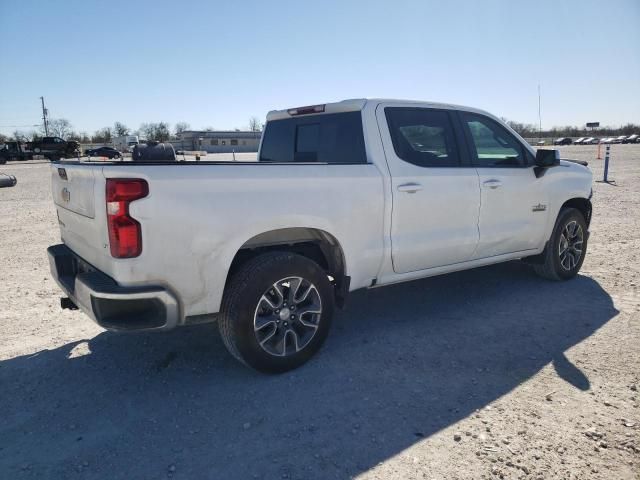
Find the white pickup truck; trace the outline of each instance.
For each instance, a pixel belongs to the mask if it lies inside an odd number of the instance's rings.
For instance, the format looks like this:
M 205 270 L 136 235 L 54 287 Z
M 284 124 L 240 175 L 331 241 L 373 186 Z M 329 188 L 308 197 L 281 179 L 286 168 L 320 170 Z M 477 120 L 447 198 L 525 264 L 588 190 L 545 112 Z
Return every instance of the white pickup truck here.
M 66 295 L 61 306 L 81 309 L 100 325 L 108 330 L 166 330 L 182 325 L 217 320 L 225 345 L 237 359 L 260 371 L 279 372 L 300 366 L 318 350 L 328 334 L 334 308 L 343 304 L 349 291 L 382 286 L 517 259 L 527 260 L 540 275 L 556 281 L 576 276 L 585 258 L 591 212 L 592 173 L 585 164 L 559 159 L 557 150 L 535 150 L 495 116 L 472 108 L 424 102 L 362 99 L 269 112 L 257 162 L 81 162 L 61 161 L 51 164 L 53 192 L 63 243 L 48 248 L 52 273 Z

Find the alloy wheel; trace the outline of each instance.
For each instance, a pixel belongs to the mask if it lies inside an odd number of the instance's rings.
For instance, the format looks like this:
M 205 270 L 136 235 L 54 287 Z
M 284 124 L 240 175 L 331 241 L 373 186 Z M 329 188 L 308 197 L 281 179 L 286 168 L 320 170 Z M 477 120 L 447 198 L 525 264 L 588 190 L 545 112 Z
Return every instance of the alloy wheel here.
M 259 345 L 263 350 L 272 355 L 283 357 L 292 355 L 304 349 L 311 341 L 317 332 L 322 313 L 322 304 L 320 295 L 315 285 L 301 277 L 294 276 L 279 280 L 263 293 L 258 302 L 254 315 L 254 332 Z
M 565 271 L 570 271 L 577 266 L 583 254 L 584 234 L 582 227 L 577 221 L 573 220 L 565 225 L 560 236 L 558 251 L 560 264 Z

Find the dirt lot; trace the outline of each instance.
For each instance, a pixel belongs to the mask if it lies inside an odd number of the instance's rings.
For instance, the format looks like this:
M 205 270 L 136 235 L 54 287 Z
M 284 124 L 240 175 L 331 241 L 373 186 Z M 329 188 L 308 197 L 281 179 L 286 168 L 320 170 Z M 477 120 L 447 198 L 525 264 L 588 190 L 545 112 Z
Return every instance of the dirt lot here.
M 611 174 L 617 185 L 594 183 L 594 215 L 588 254 L 580 277 L 565 283 L 550 283 L 535 277 L 526 265 L 516 262 L 354 294 L 345 311 L 339 313 L 326 346 L 312 362 L 293 373 L 266 377 L 242 367 L 226 353 L 214 325 L 205 325 L 163 334 L 120 335 L 104 332 L 80 313 L 59 310 L 59 291 L 50 277 L 44 249 L 60 240 L 50 193 L 48 163 L 36 162 L 0 166 L 0 171 L 18 176 L 18 186 L 0 190 L 0 276 L 3 306 L 0 316 L 0 478 L 108 479 L 191 479 L 272 478 L 297 479 L 389 478 L 418 479 L 640 479 L 640 146 L 614 144 Z M 594 160 L 596 147 L 564 147 L 562 156 L 589 160 L 598 180 L 602 175 L 602 161 Z

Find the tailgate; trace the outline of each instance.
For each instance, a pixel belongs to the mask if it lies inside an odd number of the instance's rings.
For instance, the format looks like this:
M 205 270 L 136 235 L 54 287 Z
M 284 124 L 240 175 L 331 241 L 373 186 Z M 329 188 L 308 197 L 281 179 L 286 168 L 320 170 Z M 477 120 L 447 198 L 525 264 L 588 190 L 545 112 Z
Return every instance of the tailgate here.
M 74 213 L 93 219 L 95 215 L 95 209 L 94 188 L 95 180 L 94 175 L 95 167 L 90 166 L 60 165 L 54 165 L 52 169 L 52 178 L 53 196 L 54 202 L 57 206 Z
M 65 163 L 54 163 L 51 170 L 52 186 L 52 194 L 56 209 L 63 242 L 78 255 L 91 264 L 99 268 L 103 266 L 107 258 L 108 248 L 104 197 L 105 182 L 102 172 L 102 166 Z M 99 204 L 103 208 L 96 208 Z

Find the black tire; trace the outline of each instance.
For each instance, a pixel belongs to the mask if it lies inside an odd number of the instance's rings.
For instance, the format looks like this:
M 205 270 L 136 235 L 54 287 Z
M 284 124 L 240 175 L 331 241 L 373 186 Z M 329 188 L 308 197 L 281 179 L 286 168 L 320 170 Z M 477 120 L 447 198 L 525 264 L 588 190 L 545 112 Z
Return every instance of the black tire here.
M 534 271 L 540 276 L 547 279 L 555 281 L 559 281 L 571 279 L 577 275 L 584 261 L 587 252 L 588 232 L 586 222 L 582 213 L 578 210 L 574 208 L 566 208 L 561 210 L 556 221 L 551 237 L 542 255 L 543 263 L 533 264 Z M 560 248 L 564 230 L 574 222 L 579 226 L 582 232 L 582 240 L 580 256 L 572 266 L 569 262 L 569 268 L 561 262 Z
M 259 371 L 269 373 L 280 373 L 296 368 L 308 361 L 321 347 L 329 333 L 334 307 L 334 292 L 327 275 L 319 265 L 305 257 L 289 252 L 271 252 L 263 254 L 248 261 L 234 274 L 228 283 L 224 294 L 219 321 L 219 330 L 225 346 L 234 357 L 243 363 Z M 308 343 L 301 350 L 282 356 L 276 356 L 266 351 L 260 344 L 254 331 L 254 316 L 263 296 L 276 282 L 291 277 L 299 277 L 314 285 L 321 301 L 321 311 L 316 322 L 317 328 Z M 284 334 L 284 350 L 286 353 L 287 335 Z

